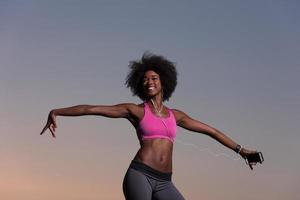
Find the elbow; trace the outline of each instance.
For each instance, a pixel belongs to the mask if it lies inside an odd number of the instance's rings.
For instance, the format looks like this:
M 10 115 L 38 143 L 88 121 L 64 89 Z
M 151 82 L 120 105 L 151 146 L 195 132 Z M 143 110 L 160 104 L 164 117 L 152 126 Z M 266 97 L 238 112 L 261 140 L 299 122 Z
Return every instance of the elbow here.
M 88 115 L 97 115 L 99 114 L 99 110 L 98 106 L 88 105 L 84 105 L 82 108 L 82 112 Z

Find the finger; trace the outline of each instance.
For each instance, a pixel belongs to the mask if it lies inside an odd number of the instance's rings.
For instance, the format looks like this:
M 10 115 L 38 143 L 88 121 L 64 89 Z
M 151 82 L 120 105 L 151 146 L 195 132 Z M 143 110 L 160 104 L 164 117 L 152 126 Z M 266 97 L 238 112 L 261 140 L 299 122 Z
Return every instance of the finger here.
M 51 127 L 54 132 L 55 132 L 55 127 L 52 123 Z
M 56 118 L 54 114 L 49 115 L 51 116 L 51 121 L 55 127 L 56 129 L 57 126 L 56 121 L 55 117 Z
M 46 131 L 49 126 L 49 122 L 48 122 L 43 129 L 40 134 L 41 135 Z
M 256 165 L 258 163 L 256 162 L 252 162 L 251 165 Z
M 252 164 L 249 163 L 249 166 L 252 171 L 253 169 Z
M 49 128 L 51 132 L 53 137 L 55 137 L 55 133 L 54 135 L 55 132 L 55 128 L 53 124 L 51 124 Z
M 46 128 L 47 127 L 44 127 L 40 134 L 41 135 L 45 132 Z
M 55 128 L 57 128 L 57 126 L 55 118 L 52 120 L 52 122 Z
M 51 128 L 53 131 L 54 133 L 56 128 L 54 124 L 51 124 Z
M 49 127 L 49 129 L 54 139 L 55 138 L 56 138 L 54 131 L 55 133 L 55 131 L 51 129 L 53 128 Z
M 56 122 L 52 122 L 54 123 L 54 127 L 57 128 L 57 126 Z

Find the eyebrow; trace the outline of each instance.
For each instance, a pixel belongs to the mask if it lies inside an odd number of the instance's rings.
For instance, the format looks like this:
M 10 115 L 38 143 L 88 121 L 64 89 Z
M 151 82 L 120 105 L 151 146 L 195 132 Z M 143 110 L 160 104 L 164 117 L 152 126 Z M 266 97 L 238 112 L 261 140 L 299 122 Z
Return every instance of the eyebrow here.
M 151 75 L 151 79 L 153 77 L 158 77 L 158 75 Z M 144 79 L 148 77 L 144 76 Z

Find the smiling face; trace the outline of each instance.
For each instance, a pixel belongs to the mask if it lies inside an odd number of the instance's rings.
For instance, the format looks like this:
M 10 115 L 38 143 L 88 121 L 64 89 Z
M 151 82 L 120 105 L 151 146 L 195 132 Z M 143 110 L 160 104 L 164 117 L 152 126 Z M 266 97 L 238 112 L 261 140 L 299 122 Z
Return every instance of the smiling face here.
M 162 87 L 159 74 L 158 75 L 155 71 L 149 70 L 144 74 L 143 83 L 144 91 L 147 97 L 153 97 L 161 93 Z

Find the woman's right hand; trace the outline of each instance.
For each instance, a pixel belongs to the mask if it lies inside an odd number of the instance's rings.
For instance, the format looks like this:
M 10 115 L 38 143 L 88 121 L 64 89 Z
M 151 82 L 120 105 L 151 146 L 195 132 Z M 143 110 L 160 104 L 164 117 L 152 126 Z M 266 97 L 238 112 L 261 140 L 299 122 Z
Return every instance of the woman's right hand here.
M 41 135 L 48 129 L 49 129 L 51 133 L 54 138 L 56 137 L 55 134 L 55 130 L 57 127 L 56 120 L 56 116 L 54 110 L 50 111 L 50 112 L 48 116 L 47 122 L 45 126 L 41 132 L 40 135 Z

